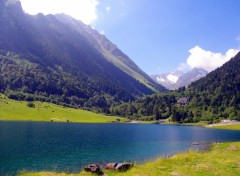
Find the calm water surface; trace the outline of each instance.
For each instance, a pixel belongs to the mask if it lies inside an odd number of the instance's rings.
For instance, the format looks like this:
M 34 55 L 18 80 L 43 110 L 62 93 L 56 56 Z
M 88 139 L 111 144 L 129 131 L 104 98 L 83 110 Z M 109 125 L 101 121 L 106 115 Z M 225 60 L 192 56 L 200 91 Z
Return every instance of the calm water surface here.
M 161 155 L 166 156 L 178 152 L 187 150 L 192 147 L 192 142 L 196 141 L 201 142 L 240 141 L 240 131 L 233 131 L 184 126 L 135 124 L 92 124 L 70 123 L 46 123 L 24 122 L 0 122 L 0 175 L 14 175 L 22 171 L 50 171 L 79 172 L 83 166 L 90 163 L 121 162 L 127 161 L 138 162 L 151 159 Z

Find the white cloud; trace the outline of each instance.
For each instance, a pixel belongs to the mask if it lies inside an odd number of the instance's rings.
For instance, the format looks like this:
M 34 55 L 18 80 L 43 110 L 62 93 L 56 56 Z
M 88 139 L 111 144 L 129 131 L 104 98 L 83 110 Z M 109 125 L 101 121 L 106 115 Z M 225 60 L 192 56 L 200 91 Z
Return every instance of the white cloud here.
M 30 14 L 34 15 L 38 13 L 49 14 L 51 14 L 64 13 L 84 22 L 86 24 L 90 24 L 97 19 L 97 15 L 96 11 L 97 5 L 98 7 L 99 0 L 20 0 L 22 4 L 24 11 Z
M 186 63 L 181 63 L 177 68 L 176 70 L 181 72 L 185 72 L 189 71 L 190 68 L 188 64 Z
M 198 46 L 196 46 L 188 51 L 191 53 L 187 60 L 187 64 L 191 67 L 189 68 L 200 68 L 204 69 L 208 71 L 211 71 L 221 66 L 228 61 L 233 57 L 239 52 L 239 50 L 233 49 L 229 49 L 225 54 L 219 53 L 215 53 L 211 51 L 208 51 L 203 49 Z

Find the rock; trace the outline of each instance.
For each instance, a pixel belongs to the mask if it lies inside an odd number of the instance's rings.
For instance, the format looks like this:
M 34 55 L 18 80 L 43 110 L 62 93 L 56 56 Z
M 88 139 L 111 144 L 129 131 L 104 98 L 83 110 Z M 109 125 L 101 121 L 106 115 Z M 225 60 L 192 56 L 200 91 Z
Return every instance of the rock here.
M 104 168 L 107 170 L 115 170 L 115 166 L 116 167 L 118 163 L 108 163 Z
M 126 171 L 130 169 L 130 168 L 134 166 L 134 164 L 130 163 L 118 163 L 116 167 L 115 166 L 115 170 L 122 171 Z
M 196 142 L 192 142 L 192 145 L 200 145 L 200 143 Z
M 97 174 L 101 172 L 100 167 L 98 165 L 94 164 L 90 164 L 86 166 L 85 165 L 84 169 L 86 172 L 97 173 Z
M 135 165 L 131 163 L 108 163 L 105 167 L 106 170 L 112 170 L 125 171 L 129 169 Z

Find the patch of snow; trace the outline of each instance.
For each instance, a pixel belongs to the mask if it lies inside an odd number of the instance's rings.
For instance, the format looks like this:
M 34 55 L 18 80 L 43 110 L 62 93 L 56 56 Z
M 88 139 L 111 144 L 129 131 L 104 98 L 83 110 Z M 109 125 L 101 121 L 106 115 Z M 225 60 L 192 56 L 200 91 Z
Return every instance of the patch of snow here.
M 205 76 L 203 74 L 199 74 L 195 77 L 198 78 Z
M 156 78 L 158 82 L 166 82 L 166 80 L 160 77 L 158 77 Z
M 175 84 L 177 82 L 179 78 L 179 77 L 175 75 L 169 74 L 167 77 L 167 78 L 170 82 Z

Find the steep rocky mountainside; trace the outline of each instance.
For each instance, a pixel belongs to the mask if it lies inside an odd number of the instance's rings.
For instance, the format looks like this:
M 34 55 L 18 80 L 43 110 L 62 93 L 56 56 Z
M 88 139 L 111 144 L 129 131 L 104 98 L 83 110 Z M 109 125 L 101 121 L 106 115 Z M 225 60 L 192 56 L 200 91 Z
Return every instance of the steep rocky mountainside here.
M 15 99 L 39 99 L 45 101 L 52 101 L 56 103 L 74 106 L 90 108 L 95 107 L 103 108 L 108 107 L 118 101 L 127 101 L 156 92 L 166 90 L 165 88 L 157 84 L 146 74 L 129 58 L 108 40 L 90 27 L 70 17 L 63 15 L 49 15 L 45 16 L 41 14 L 33 16 L 24 13 L 20 2 L 16 0 L 2 0 L 0 3 L 0 66 L 0 90 Z

